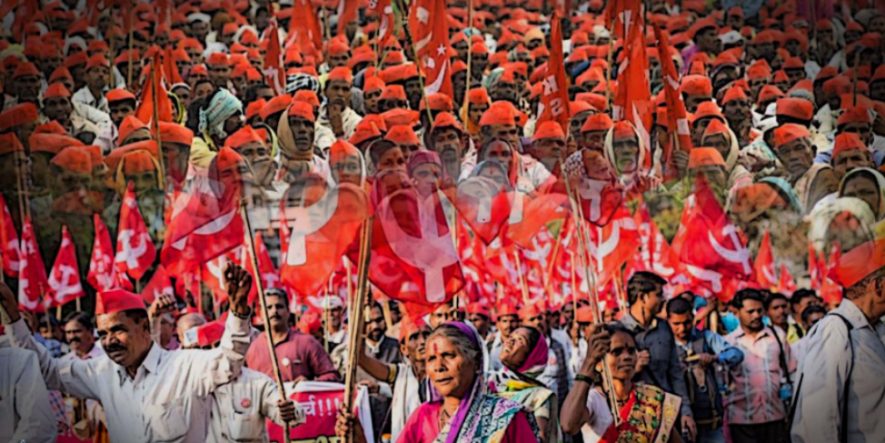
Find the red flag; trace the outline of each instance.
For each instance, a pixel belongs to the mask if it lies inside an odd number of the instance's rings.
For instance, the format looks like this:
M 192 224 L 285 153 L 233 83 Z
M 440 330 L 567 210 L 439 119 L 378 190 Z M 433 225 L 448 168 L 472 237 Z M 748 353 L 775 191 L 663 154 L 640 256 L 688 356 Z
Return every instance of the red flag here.
M 94 229 L 95 233 L 93 246 L 87 278 L 87 282 L 97 291 L 106 291 L 115 287 L 117 279 L 114 263 L 114 253 L 109 232 L 102 220 L 99 214 L 94 214 Z
M 156 258 L 156 250 L 140 212 L 134 192 L 132 183 L 130 182 L 121 204 L 116 253 L 114 261 L 117 272 L 127 274 L 137 281 L 145 274 Z
M 19 239 L 11 215 L 3 197 L 0 194 L 0 206 L 2 206 L 2 213 L 0 213 L 0 259 L 2 259 L 2 268 L 4 273 L 10 277 L 17 277 L 19 272 L 20 262 L 20 256 Z
M 459 183 L 454 201 L 455 206 L 463 219 L 474 233 L 488 246 L 502 231 L 507 223 L 512 222 L 517 223 L 523 219 L 522 203 L 524 202 L 523 196 L 515 192 L 509 192 L 504 186 L 484 177 L 479 176 L 469 178 Z
M 567 18 L 571 16 L 572 4 L 571 0 L 553 0 L 552 2 L 554 5 L 556 13 L 555 15 L 559 17 L 565 17 Z
M 177 66 L 172 56 L 173 50 L 172 46 L 170 46 L 165 49 L 163 56 L 163 74 L 168 84 L 172 85 L 184 82 Z
M 770 234 L 767 229 L 764 235 L 755 261 L 754 268 L 756 273 L 757 281 L 762 288 L 770 290 L 778 285 L 778 279 L 772 252 Z
M 624 39 L 624 50 L 622 54 L 624 60 L 619 63 L 618 80 L 618 86 L 613 102 L 613 117 L 614 121 L 625 120 L 629 121 L 636 127 L 642 142 L 647 148 L 651 146 L 649 132 L 652 126 L 652 106 L 648 75 L 649 70 L 646 50 L 643 19 L 642 14 L 642 2 L 638 0 L 615 0 L 611 5 L 613 14 L 615 31 L 618 36 Z M 645 157 L 645 165 L 639 165 L 649 171 L 652 165 L 651 154 Z
M 174 203 L 161 254 L 161 261 L 171 276 L 177 278 L 189 270 L 199 269 L 200 265 L 209 261 L 234 249 L 243 243 L 245 229 L 243 221 L 238 209 L 243 187 L 242 178 L 240 172 L 246 163 L 239 154 L 228 148 L 223 148 L 214 159 L 208 171 L 195 176 L 191 181 L 190 188 L 182 191 Z
M 417 0 L 411 10 L 410 23 L 411 29 L 414 34 L 415 53 L 419 65 L 426 76 L 425 93 L 443 93 L 453 97 L 453 92 L 450 68 L 450 59 L 447 53 L 449 45 L 448 17 L 445 0 Z
M 545 76 L 542 80 L 543 88 L 539 110 L 539 115 L 536 127 L 540 126 L 543 122 L 552 120 L 558 122 L 563 130 L 567 132 L 569 128 L 569 111 L 568 83 L 565 71 L 560 17 L 555 13 L 551 20 L 550 43 L 550 57 L 547 63 L 547 70 Z
M 796 288 L 796 284 L 791 274 L 786 270 L 786 265 L 782 263 L 780 271 L 780 279 L 777 286 L 777 292 L 789 295 L 791 295 L 795 292 Z
M 294 224 L 286 227 L 290 230 L 285 257 L 281 267 L 282 281 L 294 290 L 298 296 L 311 296 L 319 293 L 340 264 L 341 258 L 357 237 L 362 223 L 368 215 L 368 206 L 367 197 L 363 189 L 350 183 L 342 183 L 336 188 L 327 188 L 325 181 L 316 181 L 313 189 L 307 187 L 304 191 L 304 200 L 302 206 L 291 208 L 281 208 L 281 213 L 285 214 L 284 221 L 293 220 Z
M 222 255 L 202 264 L 201 269 L 201 280 L 210 290 L 214 294 L 215 304 L 219 304 L 227 300 L 228 296 L 225 288 L 224 279 L 224 271 L 227 265 L 228 259 L 227 255 Z
M 634 219 L 625 206 L 621 205 L 613 217 L 611 222 L 603 227 L 595 227 L 590 229 L 590 242 L 587 246 L 592 259 L 596 266 L 597 280 L 597 285 L 604 285 L 609 279 L 613 278 L 627 260 L 635 254 L 641 243 L 638 230 Z
M 448 222 L 438 193 L 434 193 L 423 199 L 413 187 L 396 191 L 381 201 L 375 214 L 372 235 L 369 279 L 388 297 L 404 302 L 410 315 L 430 312 L 440 305 L 448 302 L 464 285 L 464 280 Z M 352 261 L 358 262 L 358 252 L 352 248 L 348 255 Z
M 153 91 L 156 90 L 156 102 L 159 120 L 165 122 L 172 122 L 172 102 L 162 84 L 162 67 L 160 61 L 160 51 L 157 51 L 151 63 L 157 68 L 153 75 L 153 79 L 148 78 L 142 91 L 139 100 L 139 105 L 136 111 L 136 116 L 140 121 L 145 122 L 152 128 L 158 123 L 154 121 L 154 102 Z M 153 70 L 152 66 L 149 70 Z
M 338 13 L 338 30 L 337 32 L 339 36 L 345 35 L 347 25 L 355 21 L 357 18 L 360 2 L 349 0 L 339 0 L 337 11 Z
M 49 284 L 44 263 L 39 250 L 30 218 L 26 218 L 23 224 L 20 250 L 21 254 L 19 273 L 19 284 L 18 293 L 20 306 L 26 311 L 43 312 L 44 306 L 40 300 L 51 295 L 51 288 Z
M 391 0 L 375 0 L 370 3 L 369 9 L 375 11 L 375 12 L 379 18 L 379 26 L 377 34 L 378 41 L 382 44 L 386 43 L 389 37 L 393 35 L 395 23 L 395 18 L 393 13 L 393 9 L 391 5 Z
M 85 295 L 81 282 L 75 247 L 72 240 L 67 226 L 63 226 L 62 231 L 62 240 L 59 251 L 56 257 L 48 279 L 48 284 L 52 288 L 51 295 L 51 299 L 47 299 L 47 307 L 61 306 Z
M 568 178 L 572 181 L 585 220 L 597 226 L 604 226 L 608 224 L 617 210 L 621 205 L 624 197 L 623 190 L 611 165 L 600 153 L 588 150 L 582 150 L 582 166 L 578 175 Z
M 721 293 L 724 288 L 723 277 L 748 281 L 753 278 L 753 268 L 749 253 L 736 228 L 727 217 L 704 178 L 700 175 L 696 182 L 696 192 L 686 203 L 679 231 L 673 241 L 674 248 L 679 252 L 680 261 L 686 264 L 687 270 L 693 277 L 706 283 L 714 293 Z
M 523 199 L 523 216 L 518 220 L 511 220 L 507 225 L 506 235 L 507 243 L 514 243 L 525 249 L 532 247 L 538 236 L 546 233 L 549 237 L 549 232 L 545 229 L 553 222 L 566 217 L 569 213 L 564 209 L 568 202 L 566 196 L 562 194 L 541 194 L 531 198 L 524 194 L 518 193 L 515 197 Z
M 683 99 L 679 92 L 680 78 L 670 54 L 674 53 L 674 49 L 669 45 L 669 34 L 655 26 L 655 34 L 659 42 L 658 50 L 661 63 L 661 73 L 665 95 L 667 114 L 667 127 L 668 131 L 678 143 L 678 147 L 684 151 L 690 152 L 693 147 L 687 117 L 687 113 Z M 662 163 L 668 165 L 671 159 L 672 149 L 671 143 L 669 142 L 663 147 L 665 151 L 662 157 Z M 676 172 L 668 170 L 667 175 Z
M 291 231 L 287 222 L 281 222 L 279 227 L 280 245 L 280 268 L 282 272 L 282 266 L 286 263 L 289 244 L 290 239 L 291 235 Z
M 677 274 L 678 267 L 678 261 L 673 260 L 670 247 L 648 210 L 646 203 L 642 201 L 634 216 L 640 237 L 641 247 L 641 253 L 634 258 L 632 269 L 636 271 L 648 271 L 653 272 L 668 280 Z
M 303 54 L 315 54 L 321 50 L 323 43 L 323 35 L 316 12 L 310 0 L 293 0 L 292 8 L 292 19 L 290 22 L 290 29 L 289 36 L 295 38 Z
M 162 295 L 167 295 L 174 296 L 175 293 L 174 288 L 167 272 L 166 271 L 164 266 L 159 265 L 148 283 L 141 292 L 141 294 L 146 303 L 151 304 L 158 297 Z
M 286 85 L 286 77 L 283 65 L 282 51 L 279 38 L 279 32 L 275 23 L 272 23 L 265 37 L 268 42 L 265 56 L 264 67 L 264 73 L 267 82 L 274 90 L 276 95 L 280 95 L 285 93 Z
M 818 255 L 816 250 L 812 242 L 808 242 L 808 269 L 811 288 L 816 290 L 821 288 L 822 278 L 824 273 L 822 269 L 819 268 Z
M 260 274 L 265 289 L 274 288 L 281 288 L 281 283 L 279 274 L 271 258 L 268 250 L 265 244 L 261 233 L 256 232 L 254 236 L 255 247 L 257 254 L 258 268 L 259 266 L 258 274 Z M 249 268 L 252 272 L 254 277 L 255 273 L 252 268 L 250 259 L 250 264 Z

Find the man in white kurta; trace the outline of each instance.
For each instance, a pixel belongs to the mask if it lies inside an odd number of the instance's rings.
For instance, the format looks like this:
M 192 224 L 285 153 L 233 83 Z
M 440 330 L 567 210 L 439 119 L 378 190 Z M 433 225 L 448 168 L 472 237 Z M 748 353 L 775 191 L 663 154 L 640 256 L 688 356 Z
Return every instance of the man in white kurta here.
M 58 431 L 56 418 L 49 403 L 49 395 L 45 384 L 40 376 L 40 368 L 36 354 L 26 350 L 11 348 L 2 348 L 0 352 L 0 442 L 17 442 L 21 441 L 43 443 L 56 441 Z
M 45 349 L 38 345 L 18 312 L 15 297 L 6 285 L 0 283 L 0 299 L 12 322 L 8 332 L 12 346 L 36 352 L 46 386 L 79 398 L 98 400 L 104 407 L 110 440 L 116 442 L 205 442 L 208 436 L 211 396 L 218 386 L 228 383 L 239 374 L 249 342 L 251 313 L 246 300 L 252 277 L 234 266 L 233 277 L 227 281 L 231 300 L 231 309 L 219 349 L 169 352 L 152 342 L 141 296 L 120 290 L 98 293 L 96 312 L 102 344 L 108 355 L 86 361 L 53 359 Z M 136 323 L 121 321 L 104 329 L 103 323 L 111 316 L 132 318 L 143 315 Z M 141 355 L 141 361 L 127 368 L 110 359 L 128 358 Z M 133 347 L 135 342 L 143 348 Z

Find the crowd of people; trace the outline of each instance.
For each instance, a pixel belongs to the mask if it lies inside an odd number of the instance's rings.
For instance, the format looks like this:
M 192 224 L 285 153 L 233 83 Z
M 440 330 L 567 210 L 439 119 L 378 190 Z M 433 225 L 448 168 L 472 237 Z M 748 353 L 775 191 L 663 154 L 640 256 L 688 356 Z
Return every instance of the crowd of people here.
M 885 436 L 885 142 L 885 4 L 870 0 L 410 0 L 176 0 L 131 2 L 111 0 L 22 0 L 0 4 L 0 335 L 0 441 L 223 442 L 268 440 L 267 420 L 288 428 L 317 426 L 280 388 L 313 381 L 358 385 L 369 395 L 370 422 L 340 407 L 334 432 L 343 440 L 408 443 L 503 442 L 871 442 Z

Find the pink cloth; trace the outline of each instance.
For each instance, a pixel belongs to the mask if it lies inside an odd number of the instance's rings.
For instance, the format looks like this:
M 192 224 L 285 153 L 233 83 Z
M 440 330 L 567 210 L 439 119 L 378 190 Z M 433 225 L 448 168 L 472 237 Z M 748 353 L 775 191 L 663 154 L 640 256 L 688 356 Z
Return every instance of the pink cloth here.
M 442 406 L 441 402 L 422 404 L 409 418 L 396 443 L 433 443 L 440 431 L 439 426 L 439 416 Z M 509 424 L 501 443 L 538 443 L 530 426 L 524 412 L 518 412 Z
M 782 420 L 786 417 L 785 405 L 779 396 L 781 381 L 785 378 L 779 362 L 780 346 L 767 325 L 755 338 L 748 334 L 740 327 L 724 338 L 727 342 L 742 351 L 745 357 L 742 363 L 731 371 L 734 383 L 733 391 L 725 398 L 727 421 L 732 424 L 759 424 Z M 785 359 L 789 371 L 794 372 L 797 364 L 786 339 L 786 334 L 778 329 L 777 333 L 784 348 Z
M 341 378 L 323 347 L 314 337 L 301 333 L 291 328 L 287 340 L 275 346 L 283 382 L 293 381 L 302 375 L 309 380 L 338 382 Z M 246 364 L 249 368 L 263 373 L 272 378 L 275 377 L 267 342 L 264 331 L 251 344 L 245 358 Z

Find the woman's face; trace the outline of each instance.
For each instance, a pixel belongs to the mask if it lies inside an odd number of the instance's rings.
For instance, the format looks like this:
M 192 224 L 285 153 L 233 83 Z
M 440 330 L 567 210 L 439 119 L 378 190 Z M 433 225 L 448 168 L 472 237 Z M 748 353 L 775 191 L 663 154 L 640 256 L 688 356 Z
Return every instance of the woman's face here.
M 406 161 L 402 151 L 399 147 L 394 147 L 384 152 L 379 158 L 378 171 L 393 170 L 399 170 L 406 171 Z
M 441 173 L 440 168 L 438 165 L 431 163 L 425 163 L 418 166 L 413 170 L 412 175 L 416 188 L 421 196 L 427 196 L 439 188 L 439 180 Z
M 504 172 L 499 168 L 494 167 L 490 165 L 487 165 L 481 169 L 478 175 L 481 177 L 487 178 L 493 181 L 497 186 L 502 187 L 506 186 L 507 178 Z
M 471 387 L 476 377 L 476 363 L 467 359 L 461 352 L 459 348 L 450 342 L 448 338 L 440 336 L 435 336 L 430 339 L 426 347 L 426 371 L 434 386 L 442 396 L 447 397 L 464 398 Z
M 360 158 L 356 155 L 349 155 L 334 167 L 337 183 L 351 183 L 357 185 L 361 185 L 361 169 Z
M 528 329 L 524 328 L 518 328 L 508 337 L 503 345 L 500 356 L 501 362 L 507 367 L 515 370 L 521 367 L 525 362 L 531 352 L 530 345 L 530 334 Z
M 637 349 L 635 341 L 631 336 L 623 332 L 616 332 L 611 338 L 611 345 L 610 350 L 606 357 L 606 361 L 610 368 L 613 378 L 624 381 L 632 379 L 635 373 L 635 369 Z
M 485 159 L 497 160 L 502 165 L 506 167 L 509 165 L 512 155 L 512 151 L 509 145 L 503 142 L 493 142 L 487 149 L 486 155 Z
M 844 185 L 841 197 L 854 197 L 864 201 L 869 204 L 872 210 L 873 214 L 879 214 L 881 202 L 881 194 L 875 183 L 867 176 L 863 174 L 858 174 L 849 178 Z

